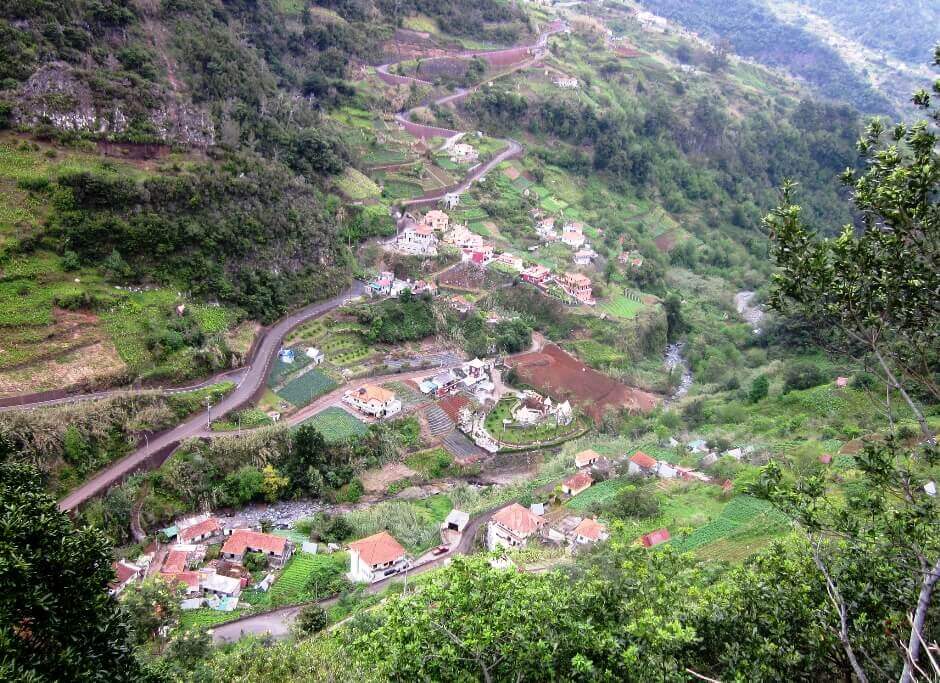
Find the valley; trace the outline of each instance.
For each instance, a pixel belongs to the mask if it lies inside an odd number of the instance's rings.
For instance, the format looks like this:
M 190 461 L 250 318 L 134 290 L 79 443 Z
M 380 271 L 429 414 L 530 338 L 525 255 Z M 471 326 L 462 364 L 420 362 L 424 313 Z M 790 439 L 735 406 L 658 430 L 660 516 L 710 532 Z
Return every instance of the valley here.
M 92 650 L 114 653 L 115 680 L 516 680 L 863 679 L 862 667 L 904 676 L 912 664 L 894 643 L 920 635 L 930 652 L 938 624 L 925 606 L 920 627 L 903 622 L 934 574 L 937 459 L 935 267 L 936 189 L 934 124 L 903 129 L 903 153 L 880 156 L 882 139 L 850 105 L 819 99 L 843 68 L 858 71 L 857 45 L 832 39 L 838 19 L 798 22 L 799 3 L 774 5 L 774 20 L 815 33 L 801 81 L 750 49 L 760 30 L 777 31 L 762 12 L 708 18 L 670 3 L 639 3 L 358 2 L 150 2 L 69 3 L 0 12 L 10 67 L 0 72 L 0 477 L 12 542 L 29 546 L 19 582 L 39 579 L 54 536 L 87 542 L 88 608 L 116 631 Z M 925 74 L 897 61 L 855 93 L 864 112 L 897 111 L 900 101 L 886 91 Z M 85 680 L 67 630 L 48 627 L 63 656 L 14 660 L 15 670 Z M 907 242 L 868 244 L 872 217 L 905 232 L 873 187 L 890 186 L 921 231 Z M 754 29 L 730 48 L 693 32 L 738 30 Z M 843 59 L 822 82 L 813 79 L 828 50 Z M 872 603 L 832 597 L 859 588 L 860 576 Z M 22 623 L 46 609 L 29 597 Z

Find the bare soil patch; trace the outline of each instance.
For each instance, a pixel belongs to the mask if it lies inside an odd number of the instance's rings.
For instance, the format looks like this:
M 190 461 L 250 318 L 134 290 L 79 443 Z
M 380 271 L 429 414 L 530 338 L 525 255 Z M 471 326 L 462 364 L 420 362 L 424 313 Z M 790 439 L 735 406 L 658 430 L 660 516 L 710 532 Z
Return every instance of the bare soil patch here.
M 411 477 L 416 475 L 417 473 L 402 463 L 398 462 L 389 463 L 378 469 L 374 469 L 363 472 L 360 476 L 364 489 L 368 492 L 383 492 L 387 490 L 389 485 L 397 481 Z
M 653 394 L 623 384 L 589 367 L 554 344 L 547 344 L 542 351 L 524 354 L 509 361 L 524 382 L 559 400 L 564 399 L 570 400 L 584 410 L 598 422 L 607 407 L 624 408 L 632 412 L 648 413 L 658 405 L 661 399 Z
M 0 372 L 0 396 L 8 396 L 66 388 L 78 385 L 100 385 L 109 383 L 109 378 L 120 379 L 127 369 L 111 342 L 101 340 L 66 353 L 59 357 L 45 359 L 29 365 L 6 371 Z
M 677 241 L 676 235 L 674 230 L 669 230 L 656 237 L 654 240 L 655 245 L 660 251 L 667 252 L 671 251 L 675 246 Z

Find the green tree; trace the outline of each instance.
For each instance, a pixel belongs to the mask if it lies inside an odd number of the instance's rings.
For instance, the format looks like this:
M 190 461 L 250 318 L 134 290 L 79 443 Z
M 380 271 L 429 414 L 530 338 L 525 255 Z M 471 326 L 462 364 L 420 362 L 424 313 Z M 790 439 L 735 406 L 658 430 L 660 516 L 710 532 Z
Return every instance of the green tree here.
M 928 119 L 910 125 L 901 123 L 888 130 L 880 120 L 872 121 L 858 146 L 865 163 L 863 172 L 848 171 L 842 176 L 864 225 L 860 231 L 846 225 L 836 239 L 823 239 L 803 221 L 801 207 L 794 203 L 794 186 L 790 182 L 783 187 L 783 203 L 764 220 L 772 238 L 772 253 L 779 271 L 774 276 L 770 304 L 781 313 L 801 315 L 814 323 L 829 347 L 852 357 L 865 356 L 885 383 L 898 394 L 917 419 L 924 436 L 934 438 L 916 394 L 939 400 L 940 320 L 935 302 L 940 290 L 940 211 L 938 207 L 940 180 L 937 129 L 937 109 L 931 106 L 930 96 L 923 91 L 915 95 L 915 102 L 928 112 Z M 940 66 L 940 47 L 934 61 Z M 940 92 L 940 84 L 934 84 L 934 92 Z
M 678 294 L 672 293 L 665 298 L 663 305 L 666 313 L 667 329 L 667 340 L 673 342 L 690 329 L 682 314 L 681 308 L 682 302 Z
M 761 374 L 752 381 L 749 393 L 748 394 L 748 398 L 751 403 L 756 403 L 767 397 L 769 390 L 769 381 L 766 375 Z
M 606 512 L 620 518 L 630 518 L 645 519 L 657 516 L 660 510 L 659 501 L 653 490 L 648 486 L 631 484 L 619 491 L 612 502 L 606 507 Z
M 296 629 L 302 636 L 311 635 L 323 630 L 326 626 L 328 622 L 328 618 L 324 609 L 317 603 L 305 605 L 299 612 L 295 624 Z
M 161 628 L 172 623 L 178 618 L 180 609 L 179 604 L 182 597 L 182 588 L 177 582 L 157 576 L 131 586 L 125 591 L 121 601 L 125 611 L 128 615 L 135 640 L 141 646 L 157 637 Z
M 0 680 L 68 680 L 72 681 L 133 680 L 140 676 L 124 614 L 107 592 L 107 585 L 114 579 L 108 541 L 99 531 L 87 527 L 75 528 L 67 515 L 58 510 L 55 499 L 44 492 L 39 474 L 33 467 L 12 462 L 0 451 L 0 589 Z M 0 450 L 10 449 L 2 440 Z

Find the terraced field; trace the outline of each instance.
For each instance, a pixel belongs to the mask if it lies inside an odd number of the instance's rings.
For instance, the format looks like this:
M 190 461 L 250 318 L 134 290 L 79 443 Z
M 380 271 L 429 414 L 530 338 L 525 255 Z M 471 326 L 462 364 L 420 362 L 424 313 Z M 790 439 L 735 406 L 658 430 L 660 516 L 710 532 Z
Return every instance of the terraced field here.
M 368 427 L 361 421 L 340 407 L 330 407 L 308 419 L 302 424 L 309 424 L 315 426 L 321 433 L 327 442 L 335 443 L 363 435 L 368 431 Z
M 316 398 L 326 393 L 338 385 L 329 376 L 317 369 L 310 369 L 289 382 L 276 392 L 280 397 L 297 407 L 306 406 Z

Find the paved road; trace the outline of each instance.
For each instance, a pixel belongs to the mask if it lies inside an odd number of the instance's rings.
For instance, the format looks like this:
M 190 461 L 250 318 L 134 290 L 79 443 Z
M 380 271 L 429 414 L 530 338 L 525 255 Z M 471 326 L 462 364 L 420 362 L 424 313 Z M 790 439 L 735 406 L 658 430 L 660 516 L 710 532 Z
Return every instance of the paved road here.
M 289 635 L 291 626 L 302 606 L 291 606 L 249 617 L 235 622 L 217 626 L 212 629 L 213 642 L 217 644 L 235 641 L 246 635 L 269 635 L 275 638 L 283 638 Z M 478 531 L 492 516 L 498 508 L 493 508 L 471 519 L 458 544 L 451 548 L 449 552 L 414 567 L 407 572 L 410 577 L 439 567 L 446 563 L 453 556 L 459 554 L 469 554 L 473 547 L 473 541 Z M 363 591 L 367 594 L 374 594 L 382 592 L 392 584 L 404 580 L 400 574 L 369 584 Z M 338 599 L 334 597 L 319 601 L 320 605 L 326 609 L 335 604 Z
M 254 362 L 247 368 L 241 381 L 234 391 L 213 408 L 212 414 L 218 417 L 241 407 L 252 400 L 255 393 L 265 382 L 271 362 L 276 355 L 286 334 L 296 326 L 331 311 L 365 292 L 365 285 L 357 282 L 344 292 L 330 299 L 310 305 L 284 318 L 268 330 L 257 349 Z M 145 446 L 112 464 L 63 498 L 58 504 L 61 510 L 71 510 L 104 491 L 144 465 L 153 454 L 189 438 L 203 434 L 207 420 L 205 414 L 201 413 L 149 441 Z

